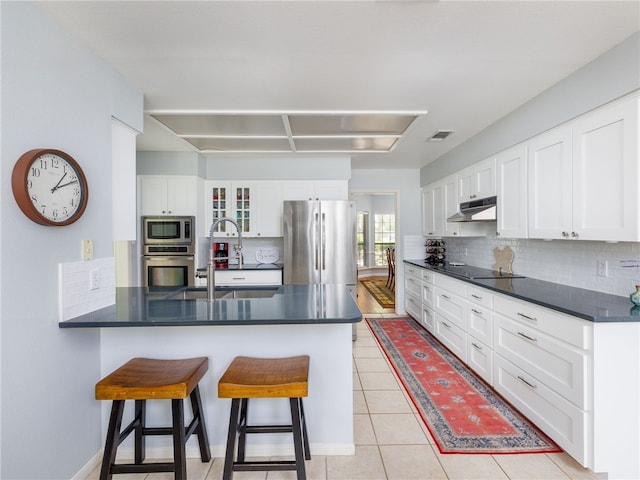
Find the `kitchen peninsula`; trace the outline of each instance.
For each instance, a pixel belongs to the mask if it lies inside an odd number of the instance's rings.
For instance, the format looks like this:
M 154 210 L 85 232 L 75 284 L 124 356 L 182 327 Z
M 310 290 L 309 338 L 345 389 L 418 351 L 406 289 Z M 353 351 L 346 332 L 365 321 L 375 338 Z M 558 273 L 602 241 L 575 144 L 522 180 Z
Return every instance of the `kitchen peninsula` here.
M 178 300 L 170 299 L 174 292 L 166 289 L 133 288 L 117 288 L 114 305 L 59 323 L 61 329 L 101 328 L 101 377 L 133 357 L 172 358 L 206 356 L 210 359 L 210 368 L 201 385 L 213 456 L 222 457 L 225 445 L 230 401 L 217 398 L 217 381 L 235 356 L 280 357 L 307 354 L 311 357 L 309 376 L 310 388 L 305 407 L 312 454 L 329 455 L 354 454 L 352 379 L 352 325 L 362 320 L 362 315 L 346 287 L 335 285 L 284 285 L 272 288 L 276 292 L 270 297 L 222 299 L 211 302 L 200 299 Z M 286 422 L 289 414 L 287 401 L 262 400 L 253 401 L 251 415 L 259 422 L 263 417 L 268 423 Z M 263 435 L 248 444 L 248 455 L 285 455 L 290 447 L 290 439 L 279 435 Z M 170 453 L 169 439 L 149 438 L 150 456 L 161 456 Z M 151 422 L 166 423 L 168 406 L 158 402 L 151 405 L 148 414 Z M 108 405 L 103 407 L 103 432 L 106 428 Z M 194 443 L 187 452 L 189 456 L 197 456 L 197 448 Z

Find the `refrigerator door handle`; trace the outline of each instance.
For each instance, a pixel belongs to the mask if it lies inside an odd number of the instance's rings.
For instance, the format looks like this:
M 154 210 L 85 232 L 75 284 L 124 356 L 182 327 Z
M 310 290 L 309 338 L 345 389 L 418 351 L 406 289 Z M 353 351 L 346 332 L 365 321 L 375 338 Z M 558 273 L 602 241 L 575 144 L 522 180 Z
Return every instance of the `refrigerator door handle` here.
M 321 237 L 322 259 L 322 270 L 326 270 L 326 239 L 325 232 L 326 222 L 325 215 L 326 214 L 322 213 L 322 220 L 321 231 L 322 239 Z
M 313 269 L 318 270 L 319 268 L 319 247 L 316 243 L 315 248 L 314 254 L 315 268 Z M 319 226 L 320 228 L 319 221 L 319 217 L 318 213 L 315 213 L 315 220 L 314 224 L 316 232 L 315 233 L 315 238 L 319 238 Z

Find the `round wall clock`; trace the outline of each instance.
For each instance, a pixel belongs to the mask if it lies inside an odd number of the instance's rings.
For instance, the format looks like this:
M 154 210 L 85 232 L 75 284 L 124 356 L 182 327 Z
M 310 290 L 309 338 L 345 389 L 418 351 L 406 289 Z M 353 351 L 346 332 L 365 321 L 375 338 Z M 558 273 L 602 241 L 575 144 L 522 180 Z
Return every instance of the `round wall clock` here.
M 88 188 L 86 178 L 79 164 L 68 154 L 59 150 L 51 149 L 34 149 L 23 154 L 15 164 L 12 174 L 12 188 L 15 200 L 22 211 L 28 218 L 39 224 L 49 226 L 63 226 L 71 224 L 78 220 L 84 212 L 88 202 Z

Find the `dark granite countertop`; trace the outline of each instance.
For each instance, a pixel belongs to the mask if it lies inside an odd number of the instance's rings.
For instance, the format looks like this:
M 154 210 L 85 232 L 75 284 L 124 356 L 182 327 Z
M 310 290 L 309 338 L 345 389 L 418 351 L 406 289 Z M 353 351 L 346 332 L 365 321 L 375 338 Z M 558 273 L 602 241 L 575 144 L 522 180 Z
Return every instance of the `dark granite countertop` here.
M 250 264 L 244 263 L 241 269 L 237 264 L 229 264 L 229 266 L 224 268 L 216 268 L 217 271 L 234 270 L 283 270 L 283 263 L 274 263 Z M 206 271 L 206 265 L 197 269 L 199 271 Z
M 362 314 L 345 285 L 283 285 L 278 287 L 276 293 L 271 298 L 245 298 L 218 300 L 209 303 L 205 299 L 170 300 L 166 297 L 177 289 L 159 288 L 127 287 L 116 288 L 116 301 L 114 305 L 59 323 L 60 328 L 140 327 L 175 326 L 192 326 L 316 324 L 356 323 L 362 320 Z
M 482 287 L 564 313 L 593 322 L 640 322 L 640 307 L 636 307 L 630 302 L 629 298 L 530 278 L 496 279 L 469 279 L 434 269 L 423 260 L 404 260 L 404 262 L 475 285 Z

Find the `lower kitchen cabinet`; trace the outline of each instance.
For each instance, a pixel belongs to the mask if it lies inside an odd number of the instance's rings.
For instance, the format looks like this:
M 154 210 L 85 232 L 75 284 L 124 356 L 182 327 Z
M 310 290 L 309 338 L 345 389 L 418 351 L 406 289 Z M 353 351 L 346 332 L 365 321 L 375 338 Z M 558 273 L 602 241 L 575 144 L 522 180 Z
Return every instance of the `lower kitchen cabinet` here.
M 257 285 L 264 286 L 269 286 L 282 285 L 282 270 L 275 269 L 271 270 L 251 270 L 229 269 L 220 269 L 215 271 L 215 281 L 217 286 Z
M 578 462 L 595 472 L 607 472 L 611 478 L 639 478 L 640 466 L 636 456 L 625 453 L 640 448 L 640 412 L 637 407 L 640 378 L 637 365 L 640 356 L 640 322 L 591 322 L 422 268 L 405 262 L 405 279 L 409 276 L 422 282 L 422 299 L 413 287 L 406 296 L 407 312 L 427 329 L 443 344 Z
M 405 264 L 404 269 L 405 308 L 407 313 L 420 322 L 422 317 L 422 272 L 420 268 Z

